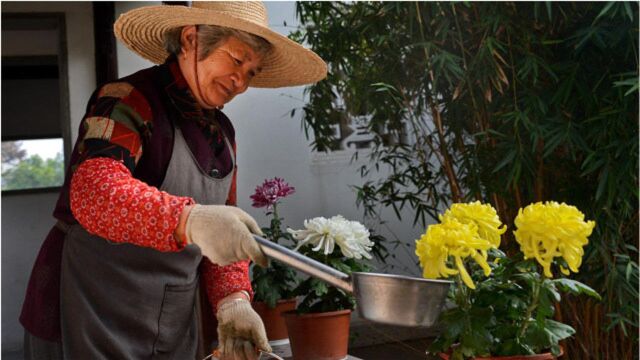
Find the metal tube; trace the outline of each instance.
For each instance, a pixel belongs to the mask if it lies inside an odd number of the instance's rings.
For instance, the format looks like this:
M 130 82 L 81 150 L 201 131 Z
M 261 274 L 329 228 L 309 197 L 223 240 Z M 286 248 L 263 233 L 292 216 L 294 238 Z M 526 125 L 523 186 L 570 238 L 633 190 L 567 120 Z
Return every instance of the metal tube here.
M 322 280 L 349 293 L 353 293 L 353 287 L 350 276 L 333 268 L 273 242 L 258 236 L 254 234 L 254 237 L 267 257 L 274 259 L 303 272 L 311 276 Z

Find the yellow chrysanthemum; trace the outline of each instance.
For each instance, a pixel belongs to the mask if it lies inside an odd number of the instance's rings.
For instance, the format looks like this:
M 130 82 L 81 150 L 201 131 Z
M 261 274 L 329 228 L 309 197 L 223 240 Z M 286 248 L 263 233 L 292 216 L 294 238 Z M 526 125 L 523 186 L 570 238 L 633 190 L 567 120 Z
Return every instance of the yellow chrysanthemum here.
M 588 236 L 590 236 L 595 225 L 594 221 L 584 221 L 584 214 L 575 207 L 563 203 L 551 202 L 539 202 L 528 206 L 520 210 L 515 222 L 517 229 L 514 233 L 516 240 L 519 244 L 526 258 L 535 258 L 543 268 L 545 276 L 552 277 L 551 264 L 555 257 L 563 257 L 572 272 L 578 272 L 584 252 L 583 247 L 588 244 Z M 560 268 L 563 273 L 568 274 L 568 269 Z
M 446 278 L 452 275 L 460 274 L 463 281 L 468 287 L 475 289 L 475 285 L 465 268 L 463 260 L 468 257 L 473 258 L 482 268 L 487 276 L 492 272 L 487 262 L 487 250 L 494 247 L 491 242 L 478 236 L 478 228 L 474 223 L 465 224 L 453 218 L 443 218 L 442 223 L 429 226 L 426 232 L 416 243 L 416 254 L 419 258 L 425 278 Z M 446 263 L 450 256 L 455 260 L 456 269 L 449 268 Z
M 483 204 L 478 201 L 470 203 L 455 203 L 441 216 L 441 220 L 449 218 L 453 218 L 464 224 L 474 223 L 478 228 L 478 235 L 482 238 L 488 240 L 495 248 L 500 246 L 501 235 L 508 229 L 501 222 L 495 209 L 490 204 Z

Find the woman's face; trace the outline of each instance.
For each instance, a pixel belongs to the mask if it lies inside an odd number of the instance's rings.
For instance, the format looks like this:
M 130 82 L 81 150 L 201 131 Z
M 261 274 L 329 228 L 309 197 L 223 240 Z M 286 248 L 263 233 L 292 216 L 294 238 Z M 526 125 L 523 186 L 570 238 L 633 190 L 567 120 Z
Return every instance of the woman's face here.
M 197 76 L 194 68 L 195 52 L 195 27 L 191 26 L 184 29 L 182 34 L 183 38 L 182 54 L 178 58 L 181 70 L 190 88 L 191 92 L 202 107 L 209 109 L 222 106 L 232 100 L 235 96 L 245 92 L 252 78 L 260 72 L 261 57 L 249 46 L 235 37 L 230 37 L 204 59 L 196 62 L 197 70 Z

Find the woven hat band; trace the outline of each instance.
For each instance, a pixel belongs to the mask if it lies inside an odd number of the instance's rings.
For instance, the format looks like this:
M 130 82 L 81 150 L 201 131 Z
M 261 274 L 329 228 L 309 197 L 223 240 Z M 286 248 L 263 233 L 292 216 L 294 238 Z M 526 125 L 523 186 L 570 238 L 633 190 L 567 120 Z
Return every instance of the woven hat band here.
M 268 27 L 268 19 L 266 9 L 262 2 L 252 1 L 195 1 L 191 3 L 191 7 L 207 10 L 212 10 L 221 13 L 227 13 L 232 17 L 257 24 L 264 27 Z

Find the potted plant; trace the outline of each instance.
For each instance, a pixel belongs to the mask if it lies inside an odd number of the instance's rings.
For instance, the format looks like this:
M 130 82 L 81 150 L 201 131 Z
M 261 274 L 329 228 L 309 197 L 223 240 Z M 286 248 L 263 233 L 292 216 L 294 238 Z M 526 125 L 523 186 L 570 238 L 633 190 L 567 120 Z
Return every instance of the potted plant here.
M 252 269 L 252 284 L 254 295 L 253 307 L 263 320 L 268 338 L 273 345 L 279 345 L 287 342 L 288 336 L 286 326 L 281 314 L 286 311 L 294 310 L 296 306 L 296 300 L 293 291 L 297 281 L 296 273 L 293 269 L 273 260 L 268 268 L 262 268 L 255 265 Z M 272 179 L 265 179 L 262 185 L 256 187 L 254 194 L 249 197 L 253 200 L 252 206 L 258 208 L 266 208 L 266 215 L 271 217 L 270 226 L 261 228 L 266 238 L 282 245 L 288 242 L 294 244 L 290 234 L 282 230 L 283 219 L 278 215 L 278 205 L 281 200 L 295 192 L 295 188 L 291 186 L 282 179 L 276 177 Z
M 303 360 L 334 360 L 346 358 L 348 346 L 350 317 L 355 305 L 355 300 L 352 295 L 329 285 L 315 278 L 308 278 L 299 283 L 295 290 L 296 294 L 303 297 L 296 310 L 284 314 L 289 334 L 294 359 Z M 339 215 L 330 218 L 318 217 L 304 221 L 304 230 L 287 230 L 298 242 L 296 251 L 345 273 L 367 271 L 370 267 L 362 260 L 371 258 L 371 249 L 374 244 L 370 239 L 370 234 L 367 228 L 359 222 L 348 220 Z
M 499 250 L 500 236 L 506 231 L 492 206 L 476 203 L 454 204 L 440 218 L 440 223 L 428 227 L 426 232 L 416 243 L 416 251 L 426 278 L 455 277 L 448 299 L 455 305 L 440 314 L 439 324 L 443 330 L 427 350 L 431 353 L 438 353 L 442 359 L 502 359 L 506 360 L 525 359 L 533 360 L 554 359 L 563 354 L 559 342 L 575 333 L 573 328 L 553 319 L 556 304 L 562 299 L 560 293 L 585 294 L 600 299 L 599 295 L 591 288 L 577 281 L 556 275 L 577 272 L 581 264 L 583 250 L 595 224 L 593 221 L 584 221 L 584 215 L 575 207 L 555 202 L 535 203 L 520 210 L 515 222 L 514 235 L 521 251 L 512 257 Z

